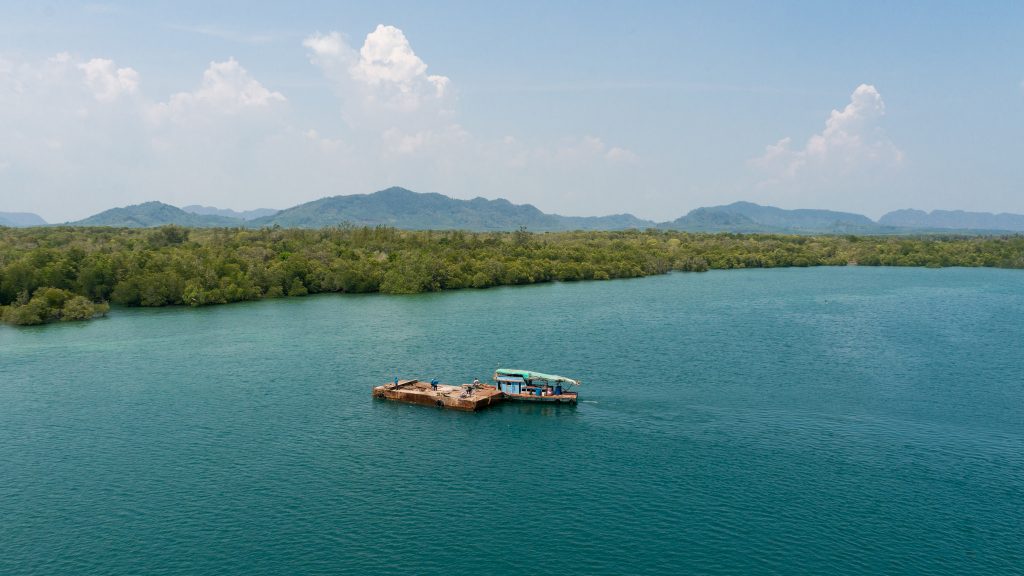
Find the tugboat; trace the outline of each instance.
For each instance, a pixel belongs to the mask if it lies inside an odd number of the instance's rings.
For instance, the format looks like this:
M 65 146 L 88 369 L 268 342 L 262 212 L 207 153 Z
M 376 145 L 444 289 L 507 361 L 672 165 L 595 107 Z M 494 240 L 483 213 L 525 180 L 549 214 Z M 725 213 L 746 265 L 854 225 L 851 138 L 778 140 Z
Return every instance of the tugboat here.
M 567 388 L 581 385 L 578 380 L 556 375 L 547 374 L 528 370 L 498 368 L 494 374 L 494 381 L 506 399 L 521 401 L 576 404 L 578 393 Z

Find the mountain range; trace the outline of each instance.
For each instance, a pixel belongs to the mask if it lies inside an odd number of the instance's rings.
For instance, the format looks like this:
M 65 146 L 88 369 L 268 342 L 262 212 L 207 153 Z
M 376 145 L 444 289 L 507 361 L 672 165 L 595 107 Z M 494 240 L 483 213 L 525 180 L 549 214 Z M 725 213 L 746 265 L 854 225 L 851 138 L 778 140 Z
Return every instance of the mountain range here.
M 328 197 L 302 204 L 249 222 L 251 226 L 268 226 L 279 225 L 283 227 L 314 228 L 335 225 L 345 222 L 355 225 L 384 225 L 407 229 L 460 229 L 486 231 L 514 230 L 522 226 L 535 231 L 580 230 L 605 230 L 654 227 L 654 222 L 642 220 L 630 215 L 620 215 L 597 217 L 574 217 L 546 214 L 530 204 L 516 205 L 504 199 L 489 200 L 480 197 L 470 200 L 459 200 L 435 193 L 417 193 L 401 188 L 390 188 L 375 193 Z
M 763 206 L 749 202 L 737 202 L 728 205 L 699 208 L 693 210 L 686 215 L 671 222 L 660 224 L 661 228 L 691 231 L 719 232 L 724 231 L 743 233 L 766 232 L 814 233 L 876 233 L 883 232 L 877 224 L 869 218 L 858 214 L 825 210 L 805 209 L 787 210 L 769 206 Z
M 885 215 L 876 222 L 861 214 L 826 210 L 804 209 L 790 210 L 744 202 L 698 208 L 675 220 L 660 223 L 626 214 L 595 217 L 565 216 L 545 213 L 531 204 L 514 204 L 504 199 L 491 200 L 479 197 L 471 200 L 461 200 L 435 193 L 418 193 L 403 188 L 393 187 L 373 193 L 326 197 L 279 211 L 268 209 L 240 211 L 195 205 L 180 208 L 155 201 L 107 210 L 79 221 L 66 223 L 72 226 L 146 227 L 174 224 L 193 227 L 282 227 L 317 228 L 346 224 L 361 226 L 383 225 L 406 229 L 460 229 L 478 231 L 514 230 L 523 227 L 533 231 L 642 229 L 655 228 L 701 232 L 829 234 L 891 234 L 960 232 L 974 234 L 1024 232 L 1024 215 L 953 211 L 896 210 Z M 47 224 L 35 214 L 0 212 L 0 226 L 37 226 Z
M 110 209 L 76 222 L 68 223 L 74 226 L 144 227 L 150 227 L 171 224 L 193 227 L 235 227 L 244 225 L 246 221 L 236 218 L 208 214 L 202 215 L 184 211 L 180 208 L 159 202 L 153 201 L 140 204 Z

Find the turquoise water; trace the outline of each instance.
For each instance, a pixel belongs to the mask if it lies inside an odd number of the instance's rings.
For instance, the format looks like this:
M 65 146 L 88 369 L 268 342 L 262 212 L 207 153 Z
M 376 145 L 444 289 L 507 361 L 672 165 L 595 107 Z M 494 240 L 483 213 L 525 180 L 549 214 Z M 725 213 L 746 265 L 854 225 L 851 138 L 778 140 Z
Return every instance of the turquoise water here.
M 568 574 L 1012 574 L 1024 571 L 1024 271 L 822 268 L 736 271 L 409 296 L 318 296 L 196 309 L 114 310 L 108 318 L 86 323 L 0 330 L 0 574 Z M 574 408 L 510 404 L 470 415 L 374 400 L 369 389 L 399 374 L 459 383 L 488 376 L 500 364 L 582 377 L 582 403 Z

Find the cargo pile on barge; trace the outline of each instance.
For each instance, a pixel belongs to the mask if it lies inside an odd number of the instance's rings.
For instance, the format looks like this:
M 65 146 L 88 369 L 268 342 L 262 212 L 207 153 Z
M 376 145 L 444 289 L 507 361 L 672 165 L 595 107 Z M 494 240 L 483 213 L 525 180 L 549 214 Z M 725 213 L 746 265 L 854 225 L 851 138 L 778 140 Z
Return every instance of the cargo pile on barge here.
M 471 384 L 464 384 L 459 386 L 440 384 L 435 380 L 428 382 L 416 379 L 402 380 L 396 378 L 394 382 L 374 387 L 373 394 L 375 398 L 467 411 L 476 411 L 506 401 L 517 401 L 576 404 L 578 393 L 567 388 L 580 385 L 578 380 L 526 370 L 498 369 L 494 375 L 495 384 L 483 384 L 476 380 Z
M 372 394 L 377 398 L 467 411 L 475 411 L 503 401 L 503 393 L 493 386 L 485 385 L 468 385 L 458 386 L 435 384 L 413 379 L 415 380 L 400 380 L 396 383 L 391 383 L 375 387 Z

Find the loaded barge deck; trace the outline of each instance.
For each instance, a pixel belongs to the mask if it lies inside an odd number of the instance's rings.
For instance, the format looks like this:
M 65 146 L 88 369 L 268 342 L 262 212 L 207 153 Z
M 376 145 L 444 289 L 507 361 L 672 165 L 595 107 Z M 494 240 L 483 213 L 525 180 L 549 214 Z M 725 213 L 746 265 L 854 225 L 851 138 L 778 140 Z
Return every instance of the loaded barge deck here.
M 372 394 L 376 398 L 464 411 L 476 411 L 507 401 L 522 401 L 575 404 L 578 396 L 574 392 L 552 393 L 553 389 L 546 394 L 528 392 L 525 387 L 512 389 L 502 384 L 502 388 L 488 384 L 468 384 L 459 386 L 439 384 L 435 387 L 426 381 L 411 379 L 384 384 L 373 388 Z M 558 391 L 563 392 L 559 386 Z
M 475 411 L 502 402 L 504 398 L 504 394 L 494 386 L 482 385 L 473 387 L 468 386 L 437 385 L 436 391 L 429 382 L 414 380 L 399 380 L 397 384 L 391 383 L 378 386 L 373 388 L 373 395 L 377 398 L 465 411 Z

